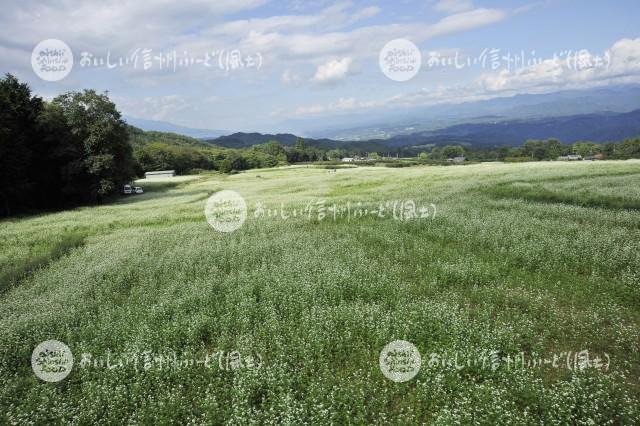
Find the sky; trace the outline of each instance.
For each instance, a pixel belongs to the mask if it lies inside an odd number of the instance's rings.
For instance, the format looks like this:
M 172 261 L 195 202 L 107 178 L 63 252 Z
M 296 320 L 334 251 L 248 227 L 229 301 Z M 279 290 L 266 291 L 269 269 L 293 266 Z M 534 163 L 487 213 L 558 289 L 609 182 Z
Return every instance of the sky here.
M 107 0 L 95 1 L 61 0 L 55 1 L 5 0 L 0 18 L 0 70 L 29 83 L 35 93 L 49 99 L 67 91 L 89 89 L 106 92 L 125 116 L 163 121 L 194 128 L 268 132 L 293 131 L 301 123 L 321 125 L 345 114 L 384 114 L 418 106 L 464 102 L 525 93 L 539 93 L 640 82 L 640 3 L 636 0 L 397 0 L 393 1 L 265 0 Z M 73 51 L 73 64 L 68 75 L 57 81 L 42 80 L 32 68 L 32 53 L 41 40 L 61 40 Z M 380 65 L 380 53 L 387 43 L 400 38 L 415 44 L 421 63 L 416 75 L 405 82 L 387 78 Z

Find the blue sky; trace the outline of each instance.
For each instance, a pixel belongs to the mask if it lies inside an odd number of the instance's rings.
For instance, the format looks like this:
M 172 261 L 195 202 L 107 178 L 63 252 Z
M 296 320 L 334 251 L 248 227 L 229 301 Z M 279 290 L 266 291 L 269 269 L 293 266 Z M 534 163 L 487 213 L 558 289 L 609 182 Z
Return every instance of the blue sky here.
M 36 93 L 49 98 L 66 91 L 87 88 L 107 90 L 122 112 L 133 117 L 167 121 L 184 126 L 235 131 L 299 131 L 295 123 L 323 123 L 345 114 L 383 114 L 417 106 L 470 101 L 522 93 L 536 93 L 640 82 L 640 41 L 637 20 L 640 15 L 640 1 L 517 0 L 513 1 L 481 0 L 332 1 L 196 0 L 142 2 L 131 0 L 77 1 L 43 1 L 25 0 L 6 3 L 0 21 L 0 55 L 3 72 L 11 72 L 29 83 Z M 112 60 L 130 57 L 136 49 L 150 49 L 152 57 L 163 53 L 204 60 L 206 54 L 217 52 L 217 58 L 236 51 L 245 62 L 248 56 L 257 64 L 233 70 L 220 69 L 217 59 L 176 69 L 159 69 L 155 60 L 150 69 L 128 66 L 112 68 L 80 66 L 83 51 L 105 59 L 108 51 Z M 74 68 L 64 80 L 53 82 L 42 81 L 31 68 L 31 52 L 39 41 L 54 38 L 68 43 L 74 53 Z M 392 81 L 383 74 L 378 63 L 379 52 L 387 42 L 400 37 L 414 42 L 422 54 L 423 66 L 414 78 L 405 82 Z M 540 62 L 507 68 L 503 59 L 496 69 L 484 66 L 424 66 L 428 57 L 458 58 L 458 62 L 478 58 L 486 49 L 495 49 L 498 57 L 524 54 L 526 60 L 535 59 Z M 553 60 L 553 54 L 582 51 L 580 69 L 569 67 L 564 60 Z

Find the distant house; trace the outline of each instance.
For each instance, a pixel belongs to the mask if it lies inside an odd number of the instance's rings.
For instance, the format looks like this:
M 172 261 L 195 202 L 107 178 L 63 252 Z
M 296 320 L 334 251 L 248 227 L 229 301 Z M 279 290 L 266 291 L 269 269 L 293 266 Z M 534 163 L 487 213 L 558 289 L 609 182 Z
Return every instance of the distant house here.
M 562 156 L 558 157 L 557 161 L 579 161 L 583 160 L 582 156 L 578 155 L 576 155 L 570 154 L 572 155 Z
M 166 178 L 173 177 L 176 175 L 175 170 L 168 170 L 164 171 L 157 171 L 145 172 L 145 178 L 147 179 L 160 178 Z
M 449 158 L 447 161 L 454 163 L 463 163 L 466 161 L 466 157 L 462 156 L 458 156 L 460 157 Z
M 342 158 L 342 162 L 353 162 L 354 160 L 354 158 L 348 157 L 344 157 L 346 158 Z

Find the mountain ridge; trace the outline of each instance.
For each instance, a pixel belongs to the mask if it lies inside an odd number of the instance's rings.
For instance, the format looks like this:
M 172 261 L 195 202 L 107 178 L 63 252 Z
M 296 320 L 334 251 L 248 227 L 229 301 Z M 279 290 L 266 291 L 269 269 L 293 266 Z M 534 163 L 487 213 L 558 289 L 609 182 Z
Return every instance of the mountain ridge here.
M 372 139 L 364 141 L 343 141 L 324 138 L 319 139 L 304 138 L 307 145 L 325 149 L 346 148 L 352 149 L 360 147 L 369 151 L 384 151 L 431 144 L 439 146 L 451 144 L 457 144 L 481 147 L 495 147 L 503 145 L 519 146 L 531 139 L 558 139 L 564 143 L 572 143 L 580 141 L 604 142 L 609 141 L 617 141 L 640 135 L 640 109 L 625 113 L 619 113 L 607 111 L 598 113 L 530 119 L 521 119 L 486 122 L 482 123 L 464 123 L 436 130 L 417 132 L 404 135 L 397 135 L 387 139 Z M 255 132 L 249 133 L 237 132 L 233 134 L 206 140 L 209 144 L 230 148 L 244 148 L 276 140 L 286 146 L 294 145 L 299 136 L 289 133 L 265 134 Z
M 154 131 L 168 133 L 173 133 L 199 139 L 212 138 L 222 136 L 228 133 L 228 132 L 224 130 L 204 129 L 194 128 L 178 125 L 164 121 L 142 119 L 124 115 L 124 119 L 128 124 L 145 131 Z

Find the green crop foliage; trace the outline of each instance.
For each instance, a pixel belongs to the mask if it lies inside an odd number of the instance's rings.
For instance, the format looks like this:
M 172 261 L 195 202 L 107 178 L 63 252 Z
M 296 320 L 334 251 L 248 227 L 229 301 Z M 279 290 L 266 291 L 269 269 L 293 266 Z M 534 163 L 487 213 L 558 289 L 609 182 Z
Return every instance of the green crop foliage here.
M 282 424 L 640 424 L 640 160 L 631 162 L 481 164 L 462 167 L 423 166 L 403 168 L 369 167 L 356 168 L 290 167 L 249 171 L 231 175 L 209 174 L 139 184 L 147 191 L 107 205 L 0 221 L 0 330 L 0 424 Z M 257 202 L 273 209 L 298 210 L 323 198 L 329 204 L 361 203 L 373 206 L 386 201 L 407 200 L 437 205 L 437 218 L 400 222 L 388 217 L 328 218 L 254 216 Z M 502 355 L 524 353 L 546 356 L 584 350 L 611 357 L 609 367 L 577 371 L 549 366 L 490 370 L 473 364 L 461 368 L 430 366 L 433 352 L 470 360 L 490 350 Z M 219 351 L 261 355 L 261 368 L 225 369 L 193 365 L 177 368 L 81 366 L 83 352 L 99 358 L 147 351 L 188 356 Z M 204 204 L 210 195 L 225 188 L 239 192 L 246 200 L 250 212 L 244 225 L 232 234 L 217 233 L 204 219 Z M 56 383 L 46 383 L 35 377 L 30 364 L 32 349 L 47 339 L 61 340 L 74 352 L 75 365 L 68 378 Z M 410 341 L 422 352 L 422 369 L 412 381 L 395 383 L 383 377 L 378 364 L 379 351 L 389 342 L 401 339 Z

